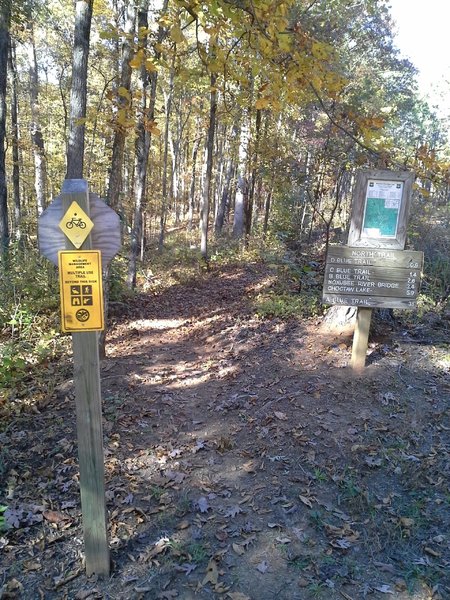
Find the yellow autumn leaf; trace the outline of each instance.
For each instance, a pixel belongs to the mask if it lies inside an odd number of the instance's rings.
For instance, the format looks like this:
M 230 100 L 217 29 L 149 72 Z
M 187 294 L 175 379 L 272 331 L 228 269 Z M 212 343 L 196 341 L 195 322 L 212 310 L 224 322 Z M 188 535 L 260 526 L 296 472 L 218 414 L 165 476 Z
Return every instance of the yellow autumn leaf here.
M 144 50 L 140 49 L 129 63 L 130 67 L 134 69 L 140 68 L 144 59 Z
M 270 103 L 270 99 L 266 97 L 260 97 L 262 98 L 258 98 L 255 103 L 255 107 L 257 110 L 264 109 L 268 107 Z
M 172 40 L 176 43 L 181 43 L 186 40 L 185 39 L 184 34 L 183 34 L 180 26 L 179 25 L 175 25 L 171 28 L 170 32 L 170 36 Z
M 146 59 L 145 63 L 145 67 L 148 72 L 153 72 L 158 71 L 158 67 L 157 66 L 153 61 L 152 59 Z
M 223 65 L 220 61 L 214 60 L 215 61 L 211 61 L 208 65 L 208 68 L 209 72 L 214 73 L 218 73 L 222 71 L 223 69 Z
M 311 52 L 313 56 L 317 59 L 322 60 L 324 60 L 328 58 L 330 53 L 329 50 L 328 46 L 325 44 L 320 42 L 314 41 L 312 44 L 311 48 Z
M 117 114 L 117 116 L 116 121 L 118 125 L 122 127 L 127 128 L 134 126 L 134 121 L 128 118 L 126 109 L 120 109 Z
M 126 88 L 122 86 L 120 86 L 117 93 L 118 93 L 118 95 L 129 100 L 131 99 L 131 95 L 129 90 Z
M 281 51 L 285 52 L 289 52 L 291 49 L 292 45 L 292 41 L 290 36 L 286 34 L 282 34 L 281 33 L 277 34 L 278 43 Z

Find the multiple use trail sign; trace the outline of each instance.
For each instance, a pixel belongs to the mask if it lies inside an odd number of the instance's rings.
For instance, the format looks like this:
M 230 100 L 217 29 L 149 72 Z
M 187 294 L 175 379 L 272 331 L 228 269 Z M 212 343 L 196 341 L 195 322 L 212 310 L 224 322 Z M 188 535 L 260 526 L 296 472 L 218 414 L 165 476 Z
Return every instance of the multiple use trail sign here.
M 82 251 L 58 251 L 59 261 L 61 307 L 61 323 L 63 332 L 98 331 L 103 330 L 104 326 L 102 283 L 101 254 L 99 250 Z
M 38 224 L 39 245 L 41 253 L 59 267 L 61 302 L 61 322 L 63 331 L 72 333 L 74 375 L 81 499 L 84 537 L 86 572 L 88 576 L 94 574 L 108 576 L 110 568 L 104 477 L 104 464 L 99 354 L 97 332 L 104 328 L 102 285 L 102 267 L 106 266 L 120 248 L 120 223 L 118 215 L 94 194 L 89 193 L 87 182 L 82 179 L 69 179 L 64 181 L 62 192 L 41 215 Z

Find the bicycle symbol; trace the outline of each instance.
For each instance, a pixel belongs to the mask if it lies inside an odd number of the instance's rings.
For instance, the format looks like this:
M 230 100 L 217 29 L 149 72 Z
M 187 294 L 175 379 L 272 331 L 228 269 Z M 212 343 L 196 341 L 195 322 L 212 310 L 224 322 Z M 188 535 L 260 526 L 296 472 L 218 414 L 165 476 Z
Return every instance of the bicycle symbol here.
M 82 322 L 86 322 L 89 319 L 90 315 L 89 311 L 85 309 L 79 309 L 76 313 L 75 315 L 78 321 Z
M 87 228 L 86 227 L 86 223 L 81 219 L 83 218 L 76 218 L 77 213 L 74 213 L 74 215 L 70 221 L 66 222 L 66 225 L 67 229 L 71 229 L 75 226 L 80 228 L 81 229 Z

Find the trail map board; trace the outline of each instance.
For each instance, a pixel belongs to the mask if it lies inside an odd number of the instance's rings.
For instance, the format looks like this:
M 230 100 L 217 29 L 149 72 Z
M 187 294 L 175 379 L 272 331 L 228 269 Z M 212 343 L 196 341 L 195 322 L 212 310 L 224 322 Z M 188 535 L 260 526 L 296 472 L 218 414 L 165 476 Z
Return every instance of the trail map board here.
M 396 238 L 401 203 L 403 190 L 403 182 L 373 180 L 369 180 L 366 193 L 362 235 L 367 237 L 384 238 Z

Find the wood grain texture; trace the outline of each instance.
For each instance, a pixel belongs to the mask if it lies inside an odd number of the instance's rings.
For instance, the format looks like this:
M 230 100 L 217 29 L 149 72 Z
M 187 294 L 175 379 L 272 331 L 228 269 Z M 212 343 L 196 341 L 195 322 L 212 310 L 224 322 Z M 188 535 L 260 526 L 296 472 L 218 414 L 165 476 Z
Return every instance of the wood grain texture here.
M 351 220 L 350 228 L 347 242 L 349 246 L 358 246 L 374 248 L 382 248 L 403 249 L 406 242 L 407 226 L 409 214 L 411 197 L 412 186 L 414 181 L 414 173 L 405 171 L 362 170 L 357 173 L 356 183 L 353 192 Z M 369 179 L 399 182 L 403 182 L 403 190 L 396 237 L 391 238 L 378 238 L 362 237 L 362 230 L 367 186 Z
M 333 265 L 376 266 L 380 266 L 410 269 L 410 268 L 423 269 L 424 253 L 419 251 L 389 249 L 381 248 L 365 248 L 359 247 L 330 245 L 327 252 L 326 265 Z
M 366 357 L 371 319 L 372 309 L 368 308 L 358 308 L 357 314 L 356 325 L 353 341 L 351 362 L 351 366 L 354 371 L 361 371 L 365 366 Z
M 90 237 L 91 248 L 102 251 L 102 267 L 105 268 L 120 249 L 121 245 L 121 229 L 119 216 L 99 198 L 97 194 L 89 192 L 89 215 L 94 224 Z M 58 196 L 40 216 L 38 224 L 38 239 L 40 252 L 54 264 L 58 266 L 58 251 L 66 248 L 66 237 L 59 227 L 59 223 L 64 215 L 62 196 Z M 71 194 L 71 187 L 65 193 Z M 89 249 L 84 244 L 83 249 Z M 81 181 L 79 180 L 65 180 L 69 181 Z
M 86 568 L 86 575 L 110 576 L 110 559 L 108 542 L 104 463 L 100 377 L 100 367 L 97 332 L 81 332 L 72 334 L 74 369 L 74 379 L 76 406 L 80 485 Z M 65 180 L 61 197 L 63 214 L 68 208 L 75 200 L 86 213 L 90 214 L 90 200 L 86 181 L 81 179 Z M 82 245 L 81 250 L 91 250 L 91 235 Z M 65 244 L 68 250 L 75 248 L 66 237 Z

